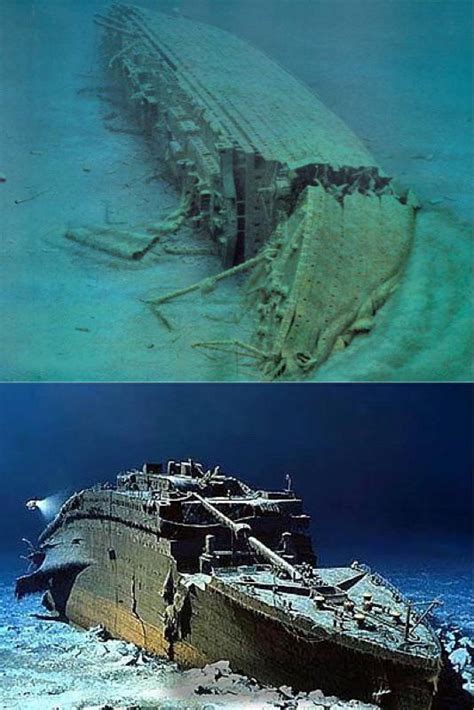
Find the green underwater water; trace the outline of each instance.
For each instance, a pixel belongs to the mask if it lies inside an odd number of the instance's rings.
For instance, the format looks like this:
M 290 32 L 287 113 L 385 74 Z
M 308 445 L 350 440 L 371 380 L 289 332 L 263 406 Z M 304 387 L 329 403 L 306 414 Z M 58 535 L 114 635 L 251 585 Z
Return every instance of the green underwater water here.
M 141 137 L 107 132 L 102 121 L 110 107 L 95 96 L 105 83 L 97 65 L 97 30 L 92 22 L 93 12 L 104 9 L 101 2 L 5 1 L 1 7 L 4 99 L 1 171 L 7 178 L 0 186 L 2 207 L 0 328 L 2 332 L 0 377 L 6 380 L 189 381 L 259 380 L 260 375 L 248 360 L 192 348 L 196 341 L 251 338 L 250 314 L 242 314 L 238 281 L 224 283 L 208 295 L 197 294 L 166 305 L 164 312 L 171 328 L 164 326 L 143 302 L 153 294 L 185 286 L 221 269 L 218 258 L 159 255 L 135 266 L 68 242 L 63 235 L 70 226 L 103 224 L 106 214 L 127 225 L 148 224 L 176 207 L 178 198 L 165 182 L 148 178 L 160 171 Z M 470 380 L 472 376 L 471 235 L 471 61 L 470 4 L 466 2 L 346 0 L 258 0 L 184 0 L 178 9 L 191 18 L 213 23 L 251 41 L 303 81 L 360 136 L 384 168 L 416 192 L 422 201 L 415 244 L 397 293 L 379 313 L 372 334 L 360 338 L 309 376 L 316 381 Z M 203 246 L 198 237 L 182 232 L 176 238 L 179 245 Z M 176 4 L 166 0 L 159 8 L 171 12 Z

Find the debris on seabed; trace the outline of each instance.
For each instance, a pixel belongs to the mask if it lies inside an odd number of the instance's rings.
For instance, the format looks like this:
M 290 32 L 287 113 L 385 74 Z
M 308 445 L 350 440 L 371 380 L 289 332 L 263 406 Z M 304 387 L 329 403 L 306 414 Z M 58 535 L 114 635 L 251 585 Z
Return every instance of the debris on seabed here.
M 213 276 L 207 277 L 194 284 L 188 286 L 168 293 L 158 298 L 145 301 L 150 304 L 156 306 L 167 302 L 192 292 L 199 290 L 204 293 L 210 292 L 215 286 L 217 282 L 241 272 L 252 268 L 264 258 L 263 255 L 259 255 L 238 265 L 225 270 Z
M 413 159 L 421 160 L 432 161 L 434 157 L 434 153 L 427 154 L 417 153 L 410 156 Z
M 18 205 L 27 202 L 31 201 L 48 192 L 50 191 L 48 190 L 44 190 L 40 192 L 39 192 L 27 197 L 23 198 L 19 198 L 14 200 L 14 203 Z
M 214 707 L 225 707 L 228 702 L 234 707 L 274 708 L 274 707 L 299 710 L 308 710 L 316 708 L 320 710 L 340 710 L 354 708 L 361 710 L 375 708 L 375 706 L 357 701 L 344 702 L 334 697 L 325 696 L 320 690 L 296 693 L 288 686 L 282 686 L 278 688 L 271 688 L 260 685 L 255 679 L 233 673 L 227 661 L 220 661 L 198 669 L 191 669 L 182 673 L 181 696 L 191 698 L 192 694 L 201 696 L 212 695 L 214 700 Z
M 114 256 L 135 261 L 139 261 L 156 246 L 162 237 L 172 234 L 178 231 L 183 224 L 186 217 L 188 206 L 184 200 L 179 207 L 159 222 L 128 229 L 118 229 L 112 226 L 97 226 L 68 228 L 65 233 L 66 238 L 99 251 L 106 252 Z M 110 210 L 106 205 L 106 221 L 110 222 Z
M 119 125 L 115 126 L 110 123 L 104 123 L 104 127 L 110 132 L 124 134 L 138 136 L 143 136 L 143 131 L 139 129 L 135 129 L 124 126 Z
M 162 312 L 158 307 L 153 304 L 152 305 L 151 307 L 154 314 L 158 319 L 165 327 L 168 331 L 173 331 L 174 329 L 171 323 L 168 318 L 166 318 Z
M 465 635 L 460 627 L 446 622 L 442 624 L 438 632 L 441 641 L 456 672 L 462 676 L 464 690 L 468 692 L 474 699 L 474 640 Z

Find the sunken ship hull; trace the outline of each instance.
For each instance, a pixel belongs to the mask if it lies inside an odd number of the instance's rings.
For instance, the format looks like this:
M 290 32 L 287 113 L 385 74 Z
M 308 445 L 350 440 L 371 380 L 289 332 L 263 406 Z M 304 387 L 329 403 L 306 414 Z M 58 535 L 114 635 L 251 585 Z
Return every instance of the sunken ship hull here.
M 340 200 L 352 194 L 390 197 L 381 212 L 389 223 L 396 224 L 396 218 L 390 212 L 392 202 L 402 203 L 410 213 L 405 194 L 398 194 L 390 176 L 385 175 L 360 139 L 301 82 L 263 53 L 231 33 L 177 14 L 170 15 L 116 2 L 105 16 L 95 15 L 95 21 L 104 30 L 102 47 L 108 73 L 121 93 L 124 105 L 148 138 L 154 154 L 164 162 L 175 185 L 183 196 L 194 224 L 209 233 L 217 242 L 224 264 L 231 265 L 254 256 L 270 237 L 282 218 L 293 212 L 299 197 L 308 186 L 321 185 L 326 192 Z M 410 239 L 408 226 L 401 223 L 400 228 Z M 379 232 L 376 239 L 383 240 L 383 233 Z
M 275 686 L 285 684 L 304 692 L 316 689 L 345 698 L 355 698 L 393 709 L 419 710 L 430 709 L 439 670 L 439 647 L 431 630 L 421 619 L 409 643 L 396 644 L 405 602 L 397 590 L 367 569 L 356 564 L 346 568 L 317 568 L 308 533 L 308 518 L 301 512 L 301 501 L 291 493 L 238 492 L 238 497 L 203 497 L 198 492 L 177 500 L 167 495 L 158 499 L 147 491 L 134 491 L 90 489 L 72 497 L 40 538 L 40 546 L 33 554 L 36 569 L 17 581 L 17 596 L 43 591 L 45 606 L 58 617 L 86 629 L 101 624 L 111 636 L 123 638 L 151 652 L 174 660 L 184 667 L 201 666 L 226 658 L 234 670 Z M 415 652 L 421 646 L 430 653 Z M 380 630 L 386 634 L 381 644 Z
M 393 292 L 404 269 L 415 230 L 416 199 L 407 191 L 401 191 L 351 130 L 319 100 L 311 90 L 260 51 L 226 31 L 188 19 L 115 3 L 105 16 L 95 16 L 103 31 L 103 52 L 107 68 L 126 108 L 146 136 L 152 153 L 161 162 L 181 197 L 181 207 L 174 219 L 163 224 L 163 235 L 185 222 L 213 240 L 228 273 L 239 264 L 241 269 L 256 269 L 244 291 L 257 315 L 251 353 L 266 378 L 301 378 L 325 361 L 332 353 L 344 349 L 357 334 L 370 332 L 375 314 Z M 67 233 L 76 240 L 106 251 L 121 236 L 106 229 L 91 236 L 87 230 Z M 155 230 L 147 246 L 140 243 L 130 247 L 130 258 L 141 258 L 156 244 L 160 232 Z M 170 300 L 170 294 L 146 301 L 155 306 Z

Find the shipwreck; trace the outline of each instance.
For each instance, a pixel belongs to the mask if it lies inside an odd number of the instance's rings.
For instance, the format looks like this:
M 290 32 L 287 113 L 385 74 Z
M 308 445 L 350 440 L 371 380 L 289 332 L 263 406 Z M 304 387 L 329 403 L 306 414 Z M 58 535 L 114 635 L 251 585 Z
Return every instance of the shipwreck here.
M 30 571 L 16 581 L 17 598 L 43 591 L 43 603 L 53 618 L 88 628 L 101 624 L 110 635 L 131 641 L 153 653 L 173 659 L 183 667 L 200 666 L 226 658 L 233 670 L 279 687 L 282 683 L 302 692 L 321 688 L 325 693 L 374 703 L 393 710 L 427 710 L 431 707 L 441 667 L 441 646 L 426 616 L 434 604 L 420 611 L 390 583 L 364 565 L 355 562 L 345 567 L 327 568 L 318 565 L 310 534 L 310 519 L 289 480 L 285 490 L 256 490 L 237 478 L 223 473 L 217 466 L 206 471 L 199 463 L 190 460 L 183 462 L 169 461 L 166 465 L 150 464 L 118 475 L 116 486 L 98 486 L 73 494 L 29 551 Z
M 371 331 L 375 314 L 393 291 L 402 273 L 413 238 L 417 203 L 412 193 L 398 189 L 390 176 L 386 176 L 362 142 L 306 86 L 257 49 L 226 31 L 176 15 L 171 16 L 117 3 L 105 14 L 94 18 L 104 31 L 102 48 L 107 68 L 121 94 L 121 102 L 140 128 L 181 196 L 181 209 L 163 224 L 152 225 L 145 235 L 108 229 L 68 231 L 66 237 L 132 259 L 142 259 L 157 243 L 161 236 L 187 223 L 212 238 L 226 271 L 209 277 L 208 283 L 193 285 L 149 302 L 152 309 L 199 286 L 213 287 L 220 279 L 248 269 L 250 273 L 241 308 L 251 310 L 255 322 L 253 342 L 199 343 L 205 347 L 237 351 L 253 358 L 266 378 L 302 379 L 336 351 L 346 348 L 355 335 Z

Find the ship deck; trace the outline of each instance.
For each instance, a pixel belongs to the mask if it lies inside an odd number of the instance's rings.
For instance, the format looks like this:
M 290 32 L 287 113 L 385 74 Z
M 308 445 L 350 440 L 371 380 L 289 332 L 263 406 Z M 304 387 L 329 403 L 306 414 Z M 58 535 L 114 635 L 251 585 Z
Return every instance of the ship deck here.
M 345 612 L 341 603 L 336 604 L 328 594 L 323 606 L 319 607 L 299 583 L 277 577 L 270 568 L 263 565 L 216 570 L 214 574 L 217 579 L 238 593 L 248 595 L 251 599 L 284 612 L 291 621 L 304 620 L 313 624 L 315 634 L 321 629 L 331 635 L 338 634 L 371 644 L 427 662 L 436 663 L 440 652 L 439 642 L 430 626 L 422 621 L 410 634 L 409 641 L 405 641 L 405 622 L 408 606 L 408 602 L 399 591 L 376 574 L 367 573 L 362 575 L 352 567 L 320 568 L 315 569 L 321 589 L 341 586 L 347 581 L 362 576 L 347 590 L 347 599 L 354 603 L 354 613 Z M 364 594 L 371 594 L 373 602 L 372 610 L 363 609 Z M 364 626 L 359 626 L 355 616 L 358 612 L 365 617 Z M 417 613 L 413 611 L 411 626 L 415 626 Z M 393 612 L 400 614 L 399 621 L 394 620 Z
M 178 16 L 173 16 L 120 5 L 118 10 L 126 13 L 129 26 L 153 48 L 159 57 L 175 74 L 179 87 L 203 108 L 205 120 L 217 127 L 226 138 L 246 151 L 259 153 L 265 160 L 286 163 L 291 169 L 314 163 L 343 167 L 375 166 L 375 161 L 363 144 L 341 120 L 325 107 L 312 91 L 268 57 L 241 39 L 223 30 Z

